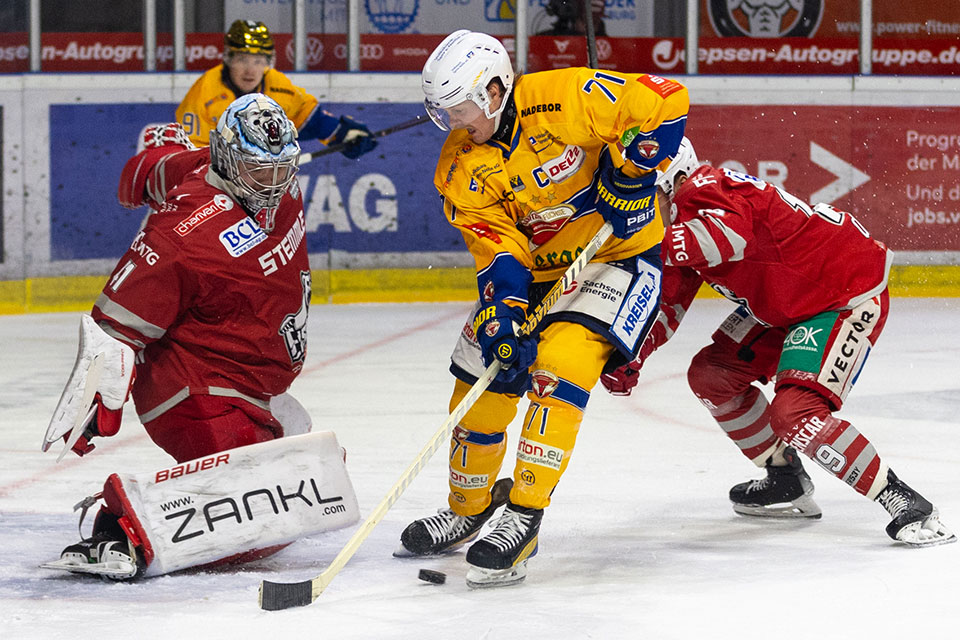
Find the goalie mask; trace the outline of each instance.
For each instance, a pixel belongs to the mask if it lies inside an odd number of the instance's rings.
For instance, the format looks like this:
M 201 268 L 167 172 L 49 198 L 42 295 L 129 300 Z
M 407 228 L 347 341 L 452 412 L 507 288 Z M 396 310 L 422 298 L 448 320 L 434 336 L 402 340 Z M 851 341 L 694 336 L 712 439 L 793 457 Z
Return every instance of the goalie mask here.
M 425 97 L 425 107 L 432 120 L 440 129 L 448 131 L 473 120 L 482 113 L 488 118 L 495 119 L 495 131 L 499 126 L 500 116 L 505 106 L 514 82 L 514 73 L 508 53 L 502 43 L 490 35 L 460 29 L 450 35 L 435 49 L 426 62 L 422 72 L 422 87 Z M 500 107 L 491 113 L 487 85 L 497 77 L 506 89 Z
M 211 167 L 224 180 L 226 189 L 257 222 L 265 232 L 273 231 L 277 207 L 296 176 L 300 153 L 296 129 L 279 105 L 273 99 L 261 94 L 248 94 L 234 101 L 221 116 L 216 127 L 210 134 Z

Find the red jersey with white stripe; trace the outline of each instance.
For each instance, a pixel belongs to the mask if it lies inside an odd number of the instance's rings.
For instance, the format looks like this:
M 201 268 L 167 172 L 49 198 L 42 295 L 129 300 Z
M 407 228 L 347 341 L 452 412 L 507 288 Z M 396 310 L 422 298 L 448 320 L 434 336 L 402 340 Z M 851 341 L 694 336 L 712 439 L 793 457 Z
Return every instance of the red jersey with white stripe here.
M 295 180 L 279 205 L 274 231 L 267 233 L 223 190 L 223 183 L 206 162 L 194 163 L 206 151 L 183 151 L 175 147 L 167 147 L 178 157 L 164 163 L 158 149 L 150 149 L 129 160 L 121 180 L 143 180 L 143 172 L 149 172 L 154 190 L 146 195 L 159 207 L 120 260 L 93 309 L 93 317 L 108 333 L 132 345 L 138 352 L 133 397 L 142 422 L 149 422 L 191 394 L 241 397 L 265 408 L 268 398 L 286 391 L 303 365 L 306 352 L 306 323 L 310 298 L 310 273 L 305 242 L 305 223 L 301 195 Z M 168 185 L 161 205 L 155 188 L 159 184 Z
M 773 185 L 742 173 L 703 165 L 692 174 L 674 195 L 675 219 L 666 232 L 662 249 L 665 267 L 662 308 L 669 316 L 688 307 L 702 279 L 727 298 L 745 306 L 753 316 L 765 324 L 786 327 L 825 311 L 851 307 L 885 290 L 892 252 L 873 238 L 853 216 L 822 203 L 813 207 Z M 678 304 L 682 309 L 669 309 Z

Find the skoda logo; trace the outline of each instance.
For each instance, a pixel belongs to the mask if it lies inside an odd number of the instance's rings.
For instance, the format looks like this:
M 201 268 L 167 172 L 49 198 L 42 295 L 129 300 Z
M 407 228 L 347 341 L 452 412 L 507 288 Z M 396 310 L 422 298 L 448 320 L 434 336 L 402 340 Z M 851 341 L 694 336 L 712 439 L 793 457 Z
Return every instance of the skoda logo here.
M 821 21 L 824 11 L 824 0 L 708 0 L 708 14 L 716 35 L 723 36 L 765 38 L 794 37 L 809 37 L 814 35 Z
M 389 34 L 400 33 L 412 24 L 417 15 L 419 7 L 419 0 L 364 0 L 364 5 L 367 16 L 370 21 L 378 31 Z

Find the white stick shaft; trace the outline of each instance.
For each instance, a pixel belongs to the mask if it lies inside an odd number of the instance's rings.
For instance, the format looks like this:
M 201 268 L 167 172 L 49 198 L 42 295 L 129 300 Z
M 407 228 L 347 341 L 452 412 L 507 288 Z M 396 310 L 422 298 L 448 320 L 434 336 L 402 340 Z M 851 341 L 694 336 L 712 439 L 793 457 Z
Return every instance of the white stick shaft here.
M 345 565 L 429 460 L 438 448 L 448 441 L 452 430 L 471 408 L 494 379 L 499 369 L 499 363 L 495 362 L 490 365 L 453 410 L 443 424 L 382 500 L 374 509 L 330 564 L 312 583 L 312 598 L 316 599 Z M 554 304 L 600 248 L 613 231 L 611 223 L 605 222 L 574 262 L 569 266 L 521 328 L 521 334 L 531 333 Z

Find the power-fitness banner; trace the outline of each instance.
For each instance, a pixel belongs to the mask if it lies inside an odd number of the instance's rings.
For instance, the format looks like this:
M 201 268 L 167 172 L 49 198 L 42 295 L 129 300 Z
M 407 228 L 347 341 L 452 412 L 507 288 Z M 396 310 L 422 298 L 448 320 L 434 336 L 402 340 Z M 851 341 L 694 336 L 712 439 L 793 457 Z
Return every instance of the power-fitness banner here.
M 784 74 L 847 75 L 859 73 L 859 46 L 857 37 L 797 38 L 701 37 L 698 55 L 700 74 Z M 49 72 L 102 71 L 142 71 L 144 65 L 141 33 L 61 33 L 42 36 L 42 69 Z M 960 75 L 960 40 L 955 37 L 896 38 L 875 37 L 872 57 L 873 73 L 880 75 Z M 598 61 L 602 68 L 631 72 L 685 73 L 684 38 L 597 38 Z M 360 58 L 362 71 L 394 71 L 419 72 L 429 54 L 445 35 L 364 34 L 361 38 Z M 524 69 L 533 71 L 587 65 L 586 38 L 579 36 L 534 36 L 530 38 L 529 57 Z M 309 34 L 307 44 L 307 70 L 312 71 L 345 71 L 348 65 L 345 34 Z M 221 62 L 223 34 L 187 33 L 185 50 L 187 70 L 200 72 Z M 0 73 L 20 73 L 29 70 L 29 52 L 25 34 L 0 33 Z M 278 48 L 277 67 L 282 70 L 293 69 L 292 35 L 275 34 Z M 173 48 L 168 34 L 158 37 L 158 71 L 172 71 Z M 510 52 L 514 51 L 514 38 L 501 37 Z
M 897 251 L 960 251 L 960 131 L 955 123 L 960 122 L 960 107 L 770 106 L 717 106 L 695 105 L 691 111 L 687 132 L 702 160 L 740 170 L 780 186 L 809 202 L 827 202 L 854 214 L 875 237 Z
M 308 249 L 314 254 L 334 250 L 354 254 L 464 251 L 463 238 L 445 221 L 440 200 L 431 180 L 445 134 L 430 122 L 383 137 L 377 151 L 353 162 L 336 153 L 322 157 L 301 167 L 300 182 L 304 194 Z M 142 128 L 149 123 L 170 122 L 177 104 L 130 104 L 58 104 L 50 106 L 50 259 L 54 261 L 118 258 L 129 246 L 143 220 L 146 208 L 130 211 L 117 204 L 117 181 L 125 161 L 135 153 L 135 143 Z M 338 113 L 351 113 L 377 131 L 422 114 L 422 104 L 339 103 L 330 106 Z M 303 141 L 304 151 L 316 151 L 323 147 L 316 141 Z

